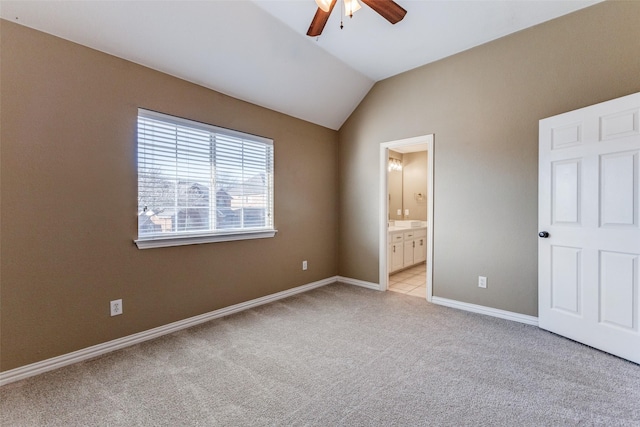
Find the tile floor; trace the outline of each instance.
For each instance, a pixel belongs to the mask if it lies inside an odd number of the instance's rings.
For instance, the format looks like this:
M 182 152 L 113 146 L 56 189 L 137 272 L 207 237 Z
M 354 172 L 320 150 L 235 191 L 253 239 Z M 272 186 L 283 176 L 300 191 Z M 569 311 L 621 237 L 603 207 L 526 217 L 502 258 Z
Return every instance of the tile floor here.
M 388 290 L 422 298 L 426 298 L 426 263 L 422 263 L 401 271 L 400 271 L 389 276 L 389 285 Z

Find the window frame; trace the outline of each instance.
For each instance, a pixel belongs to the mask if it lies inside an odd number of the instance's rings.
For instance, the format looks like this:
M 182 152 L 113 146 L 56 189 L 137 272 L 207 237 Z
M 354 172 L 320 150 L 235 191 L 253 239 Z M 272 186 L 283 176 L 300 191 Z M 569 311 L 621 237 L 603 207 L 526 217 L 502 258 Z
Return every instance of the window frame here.
M 277 232 L 275 228 L 274 205 L 274 160 L 275 154 L 272 139 L 220 127 L 158 112 L 141 108 L 138 108 L 138 113 L 136 117 L 136 159 L 137 181 L 138 187 L 136 193 L 140 198 L 140 171 L 139 146 L 140 138 L 138 122 L 139 118 L 146 118 L 163 122 L 171 125 L 180 126 L 233 138 L 237 138 L 257 143 L 261 143 L 271 146 L 271 157 L 270 184 L 268 189 L 266 213 L 271 216 L 270 225 L 262 228 L 250 228 L 244 229 L 236 228 L 229 230 L 222 229 L 212 230 L 180 231 L 165 235 L 157 234 L 149 236 L 140 236 L 139 221 L 137 220 L 137 238 L 133 241 L 139 249 L 144 249 L 210 243 L 232 241 L 269 238 L 274 237 Z M 136 218 L 141 218 L 139 213 Z

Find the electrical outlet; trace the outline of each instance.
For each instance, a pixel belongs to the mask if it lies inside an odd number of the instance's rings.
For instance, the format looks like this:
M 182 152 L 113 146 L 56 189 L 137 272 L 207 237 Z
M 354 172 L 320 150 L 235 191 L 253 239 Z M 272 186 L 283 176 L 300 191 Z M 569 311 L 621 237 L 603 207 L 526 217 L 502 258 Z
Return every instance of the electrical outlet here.
M 122 299 L 117 299 L 119 300 L 114 300 L 110 302 L 110 315 L 113 316 L 119 315 L 123 314 L 123 310 Z
M 479 276 L 478 279 L 478 287 L 483 288 L 487 288 L 487 277 L 483 276 Z
M 302 270 L 307 270 L 308 266 L 308 264 L 306 260 L 305 259 L 302 263 Z

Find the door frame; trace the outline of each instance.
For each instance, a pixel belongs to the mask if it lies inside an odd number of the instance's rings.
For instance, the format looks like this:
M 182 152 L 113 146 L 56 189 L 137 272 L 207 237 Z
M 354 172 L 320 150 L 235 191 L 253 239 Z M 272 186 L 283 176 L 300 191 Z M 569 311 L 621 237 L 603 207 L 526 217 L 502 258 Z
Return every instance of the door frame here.
M 380 244 L 379 251 L 379 290 L 386 291 L 388 287 L 388 172 L 389 149 L 404 147 L 419 144 L 426 144 L 427 148 L 427 244 L 426 274 L 427 301 L 431 302 L 433 294 L 433 235 L 434 223 L 433 219 L 434 202 L 434 133 L 410 138 L 380 143 L 379 168 L 379 219 L 379 240 Z

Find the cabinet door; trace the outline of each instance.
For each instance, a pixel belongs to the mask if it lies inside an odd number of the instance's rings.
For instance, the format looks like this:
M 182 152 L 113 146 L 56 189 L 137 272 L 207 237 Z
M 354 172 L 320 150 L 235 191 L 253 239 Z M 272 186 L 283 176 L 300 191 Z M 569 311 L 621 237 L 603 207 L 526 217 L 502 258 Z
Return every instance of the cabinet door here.
M 413 240 L 404 242 L 404 247 L 403 266 L 406 267 L 413 265 L 414 261 L 414 241 Z
M 418 263 L 422 262 L 426 260 L 426 238 L 422 237 L 415 240 L 414 239 L 415 244 L 414 253 L 414 263 Z
M 403 243 L 397 243 L 392 245 L 391 246 L 390 251 L 391 267 L 390 271 L 392 272 L 397 270 L 403 267 Z

